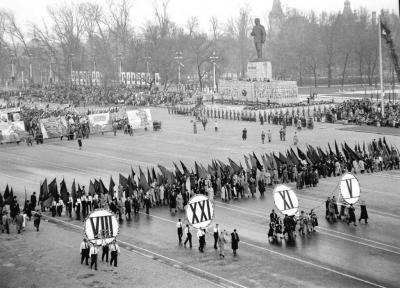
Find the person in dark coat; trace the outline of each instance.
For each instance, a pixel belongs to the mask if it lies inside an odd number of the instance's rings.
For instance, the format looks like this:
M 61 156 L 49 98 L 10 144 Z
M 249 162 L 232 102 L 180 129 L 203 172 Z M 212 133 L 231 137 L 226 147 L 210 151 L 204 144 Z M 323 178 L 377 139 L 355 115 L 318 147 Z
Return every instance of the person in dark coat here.
M 359 222 L 363 219 L 365 220 L 365 224 L 369 223 L 368 222 L 367 219 L 368 221 L 368 214 L 367 209 L 365 203 L 365 201 L 362 201 L 360 207 L 361 211 L 360 215 Z
M 128 197 L 125 201 L 125 215 L 126 219 L 130 221 L 131 219 L 131 211 L 132 206 L 130 197 Z
M 236 255 L 236 250 L 238 249 L 238 245 L 239 241 L 240 241 L 239 236 L 235 228 L 234 230 L 231 234 L 231 246 L 233 251 L 233 255 Z
M 354 223 L 354 226 L 357 226 L 356 221 L 355 213 L 355 209 L 351 203 L 349 208 L 348 209 L 349 213 L 349 217 L 348 226 L 350 223 Z

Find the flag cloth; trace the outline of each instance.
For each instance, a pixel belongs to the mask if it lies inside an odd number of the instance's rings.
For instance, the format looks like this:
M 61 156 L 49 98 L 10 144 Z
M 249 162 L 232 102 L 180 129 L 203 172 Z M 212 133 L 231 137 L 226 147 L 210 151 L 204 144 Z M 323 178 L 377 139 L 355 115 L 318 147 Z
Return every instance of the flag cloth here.
M 139 168 L 139 176 L 140 174 L 139 183 L 139 188 L 143 189 L 144 192 L 147 192 L 151 188 L 148 183 L 145 176 L 140 167 Z
M 262 171 L 263 167 L 262 165 L 256 156 L 254 152 L 253 151 L 253 156 L 256 162 L 256 168 L 260 171 Z
M 186 176 L 190 176 L 190 172 L 189 171 L 182 161 L 180 161 L 183 171 L 184 175 Z
M 65 205 L 68 201 L 69 195 L 67 189 L 66 184 L 64 179 L 63 179 L 60 184 L 60 190 L 61 198 Z
M 157 177 L 154 167 L 152 167 L 152 177 L 153 181 L 157 182 L 158 178 L 157 180 Z M 134 180 L 132 177 L 132 182 Z
M 115 184 L 112 178 L 112 176 L 110 176 L 109 191 L 111 198 L 111 200 L 114 196 L 114 190 Z
M 52 203 L 54 198 L 51 196 L 49 197 L 43 202 L 43 206 L 46 207 L 51 207 Z
M 71 188 L 71 196 L 73 199 L 75 201 L 77 197 L 76 188 L 75 180 L 74 178 Z
M 4 200 L 8 200 L 9 196 L 10 193 L 8 184 L 7 183 L 4 193 Z
M 58 201 L 59 196 L 58 191 L 56 179 L 55 177 L 52 182 L 48 185 L 48 189 L 49 193 L 55 200 L 56 201 Z
M 245 162 L 247 170 L 251 170 L 251 168 L 249 163 L 249 159 L 245 154 L 244 156 Z
M 4 201 L 3 196 L 0 192 L 0 207 L 3 207 L 4 205 Z
M 228 158 L 228 160 L 230 164 L 230 166 L 233 170 L 234 174 L 239 174 L 242 170 L 242 168 L 238 165 L 230 158 Z
M 134 179 L 135 174 L 136 175 L 132 167 L 131 168 L 131 179 Z
M 99 191 L 100 189 L 100 194 L 108 194 L 108 191 L 103 182 L 101 178 L 99 181 L 100 186 Z
M 92 195 L 92 196 L 96 194 L 95 186 L 94 185 L 92 181 L 93 180 L 90 180 L 88 193 L 90 194 L 88 195 Z
M 183 173 L 179 170 L 178 166 L 174 163 L 173 162 L 175 169 L 175 174 L 178 179 L 178 181 L 181 181 L 183 178 Z
M 148 184 L 154 183 L 153 182 L 153 180 L 151 175 L 150 172 L 149 168 L 147 168 L 147 175 L 148 173 L 147 178 Z
M 119 174 L 119 183 L 122 187 L 126 187 L 128 185 L 128 181 L 127 178 L 126 178 L 121 174 Z
M 251 162 L 252 169 L 257 169 L 257 164 L 256 160 L 253 155 L 249 154 L 250 164 Z
M 335 141 L 335 148 L 336 156 L 339 160 L 340 156 L 340 153 L 336 140 Z
M 98 180 L 96 178 L 94 181 L 94 185 L 95 193 L 97 194 L 101 194 L 100 191 L 100 184 Z
M 77 196 L 77 198 L 80 198 L 82 196 L 83 192 L 81 188 L 79 183 L 78 182 Z

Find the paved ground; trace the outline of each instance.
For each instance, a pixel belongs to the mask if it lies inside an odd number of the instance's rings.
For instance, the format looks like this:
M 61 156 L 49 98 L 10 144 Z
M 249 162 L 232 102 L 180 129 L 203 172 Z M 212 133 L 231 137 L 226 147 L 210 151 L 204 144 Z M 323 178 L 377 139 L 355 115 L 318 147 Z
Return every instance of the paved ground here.
M 317 208 L 320 225 L 317 232 L 309 236 L 297 238 L 295 244 L 269 244 L 266 238 L 267 228 L 266 214 L 273 208 L 271 189 L 264 199 L 246 199 L 226 203 L 215 202 L 215 221 L 229 231 L 236 227 L 241 237 L 239 256 L 233 257 L 227 243 L 227 256 L 221 261 L 212 247 L 212 235 L 208 234 L 205 254 L 198 253 L 196 240 L 192 250 L 178 246 L 175 225 L 178 217 L 184 218 L 183 214 L 171 215 L 167 209 L 151 209 L 151 216 L 140 214 L 130 222 L 123 221 L 119 236 L 123 249 L 119 267 L 113 270 L 103 264 L 96 274 L 79 265 L 78 249 L 82 234 L 82 223 L 64 218 L 44 222 L 40 233 L 33 232 L 30 223 L 24 235 L 1 236 L 0 257 L 7 260 L 3 262 L 0 279 L 0 287 L 53 287 L 56 282 L 62 287 L 72 283 L 74 287 L 107 287 L 117 285 L 121 287 L 178 287 L 188 283 L 209 287 L 398 287 L 400 266 L 400 215 L 398 187 L 400 171 L 388 171 L 372 175 L 357 175 L 362 187 L 362 199 L 366 201 L 371 219 L 367 225 L 361 224 L 356 227 L 341 223 L 330 225 L 324 219 L 324 201 L 328 195 L 337 195 L 337 178 L 323 179 L 318 187 L 297 191 L 302 209 Z M 83 150 L 79 151 L 76 142 L 52 140 L 40 146 L 28 147 L 21 145 L 0 147 L 0 187 L 10 184 L 22 199 L 25 186 L 29 194 L 33 191 L 39 191 L 39 184 L 46 176 L 50 180 L 55 176 L 59 181 L 64 177 L 69 188 L 73 179 L 86 186 L 90 179 L 102 177 L 107 187 L 110 174 L 117 182 L 119 172 L 127 175 L 131 168 L 154 166 L 158 163 L 172 168 L 172 161 L 181 160 L 191 168 L 195 160 L 204 163 L 209 163 L 212 158 L 223 159 L 229 157 L 243 163 L 242 153 L 282 151 L 289 147 L 291 141 L 282 142 L 278 140 L 278 126 L 261 126 L 257 123 L 251 123 L 219 120 L 219 133 L 214 132 L 212 123 L 197 135 L 193 135 L 191 117 L 171 116 L 164 110 L 152 109 L 153 119 L 162 120 L 163 130 L 159 132 L 141 131 L 131 137 L 120 134 L 115 137 L 110 135 L 92 137 L 84 142 Z M 368 141 L 380 135 L 340 130 L 344 126 L 317 123 L 315 129 L 300 132 L 300 143 L 303 148 L 308 143 L 325 147 L 329 142 L 346 140 L 352 147 L 357 142 Z M 260 139 L 261 129 L 270 129 L 274 134 L 272 143 L 262 145 Z M 400 147 L 400 138 L 388 135 L 386 140 Z M 248 131 L 248 141 L 241 141 L 241 131 L 245 126 Z M 294 130 L 289 128 L 287 139 L 292 139 Z M 40 266 L 38 271 L 29 268 Z

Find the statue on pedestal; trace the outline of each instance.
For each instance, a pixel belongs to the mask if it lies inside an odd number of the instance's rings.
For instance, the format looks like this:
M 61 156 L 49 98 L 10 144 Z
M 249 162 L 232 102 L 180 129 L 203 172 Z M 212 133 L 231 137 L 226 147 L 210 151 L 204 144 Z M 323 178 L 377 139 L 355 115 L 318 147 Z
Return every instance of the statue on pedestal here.
M 257 52 L 257 60 L 262 60 L 262 46 L 265 42 L 266 38 L 266 32 L 264 26 L 260 24 L 260 20 L 261 19 L 257 18 L 255 20 L 255 27 L 254 25 L 251 34 L 252 37 L 253 35 L 255 47 Z

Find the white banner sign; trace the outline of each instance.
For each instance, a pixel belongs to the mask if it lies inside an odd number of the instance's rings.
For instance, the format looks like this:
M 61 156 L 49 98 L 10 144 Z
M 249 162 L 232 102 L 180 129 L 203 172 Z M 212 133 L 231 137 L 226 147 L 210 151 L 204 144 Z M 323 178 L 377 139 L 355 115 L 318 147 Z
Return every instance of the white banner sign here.
M 344 174 L 340 182 L 340 191 L 343 198 L 348 204 L 354 204 L 359 201 L 358 200 L 360 196 L 361 189 L 358 181 L 356 177 L 349 173 L 345 173 L 347 174 Z
M 85 234 L 89 242 L 93 244 L 98 246 L 112 243 L 116 238 L 119 232 L 119 224 L 114 214 L 106 210 L 97 210 L 92 212 L 89 216 L 85 221 L 84 228 Z
M 126 111 L 129 123 L 132 127 L 132 129 L 137 129 L 141 128 L 150 127 L 152 126 L 152 119 L 150 109 L 142 109 L 138 110 L 134 110 Z
M 204 228 L 208 227 L 211 223 L 214 215 L 214 211 L 212 202 L 208 198 L 207 196 L 203 195 L 198 195 L 191 198 L 187 206 L 186 211 L 187 218 L 189 222 L 193 227 L 197 229 Z
M 297 213 L 299 204 L 298 199 L 294 191 L 289 187 L 285 185 L 278 185 L 274 190 L 273 194 L 274 196 L 274 201 L 276 206 L 280 211 L 282 214 L 290 216 L 294 215 Z

